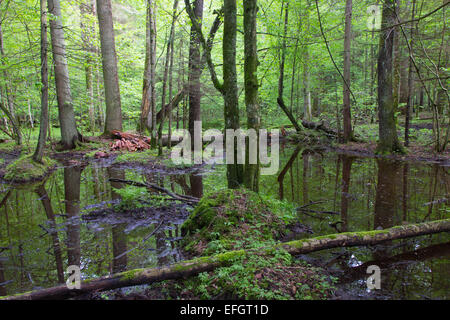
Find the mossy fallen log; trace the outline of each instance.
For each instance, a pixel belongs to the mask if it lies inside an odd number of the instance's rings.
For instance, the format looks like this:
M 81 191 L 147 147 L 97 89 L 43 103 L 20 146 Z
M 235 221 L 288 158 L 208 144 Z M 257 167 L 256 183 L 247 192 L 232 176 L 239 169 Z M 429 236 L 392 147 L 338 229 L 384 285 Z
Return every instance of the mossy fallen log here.
M 201 257 L 188 261 L 180 262 L 166 267 L 132 270 L 97 279 L 83 281 L 80 289 L 70 289 L 65 285 L 0 298 L 4 300 L 31 300 L 54 299 L 63 299 L 73 297 L 77 295 L 114 289 L 157 282 L 165 280 L 185 278 L 223 266 L 229 265 L 238 258 L 253 254 L 264 254 L 264 250 L 260 249 L 258 251 L 250 250 L 237 250 L 206 257 Z M 269 253 L 275 249 L 281 248 L 293 255 L 309 253 L 330 248 L 373 245 L 388 241 L 444 232 L 450 232 L 450 219 L 441 220 L 395 227 L 388 229 L 363 232 L 351 232 L 329 235 L 313 238 L 293 241 L 279 244 L 274 247 L 267 248 L 265 252 Z

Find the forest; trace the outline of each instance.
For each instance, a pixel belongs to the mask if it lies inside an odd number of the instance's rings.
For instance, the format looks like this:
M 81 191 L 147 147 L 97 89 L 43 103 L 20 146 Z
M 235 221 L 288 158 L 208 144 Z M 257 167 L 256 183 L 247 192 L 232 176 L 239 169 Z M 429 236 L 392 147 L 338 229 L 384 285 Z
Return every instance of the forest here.
M 450 125 L 448 0 L 144 0 L 0 0 L 0 300 L 445 300 L 450 298 L 450 163 L 449 136 Z

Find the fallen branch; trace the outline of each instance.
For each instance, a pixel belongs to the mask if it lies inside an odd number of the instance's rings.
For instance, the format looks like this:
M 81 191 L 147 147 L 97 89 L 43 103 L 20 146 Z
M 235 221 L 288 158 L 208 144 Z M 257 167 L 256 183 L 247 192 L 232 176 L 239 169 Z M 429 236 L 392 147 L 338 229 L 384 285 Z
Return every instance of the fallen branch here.
M 297 132 L 299 132 L 303 131 L 302 129 L 291 112 L 290 111 L 286 106 L 283 99 L 279 97 L 277 100 L 278 104 L 283 111 L 289 119 Z
M 317 123 L 305 121 L 302 121 L 302 125 L 306 128 L 319 131 L 322 131 L 331 136 L 335 137 L 339 137 L 339 136 L 338 132 L 326 126 L 323 122 Z
M 127 180 L 110 178 L 110 182 L 113 182 L 122 183 L 138 187 L 148 188 L 153 189 L 159 192 L 165 193 L 175 200 L 178 200 L 183 202 L 187 202 L 193 204 L 199 203 L 199 199 L 194 197 L 183 195 L 178 194 L 174 193 L 167 189 L 154 184 L 149 183 L 145 183 Z
M 104 277 L 94 280 L 83 281 L 80 289 L 69 290 L 66 285 L 0 298 L 4 300 L 27 300 L 60 299 L 68 298 L 78 295 L 138 285 L 149 284 L 160 281 L 178 279 L 196 275 L 202 272 L 207 272 L 219 267 L 229 265 L 237 258 L 252 254 L 263 254 L 277 248 L 283 248 L 292 255 L 303 254 L 331 248 L 373 245 L 388 241 L 444 232 L 450 232 L 450 218 L 431 222 L 394 227 L 389 229 L 364 232 L 352 232 L 329 235 L 313 238 L 293 241 L 279 244 L 265 250 L 244 250 L 232 251 L 208 257 L 202 257 L 160 268 L 138 269 L 124 272 Z

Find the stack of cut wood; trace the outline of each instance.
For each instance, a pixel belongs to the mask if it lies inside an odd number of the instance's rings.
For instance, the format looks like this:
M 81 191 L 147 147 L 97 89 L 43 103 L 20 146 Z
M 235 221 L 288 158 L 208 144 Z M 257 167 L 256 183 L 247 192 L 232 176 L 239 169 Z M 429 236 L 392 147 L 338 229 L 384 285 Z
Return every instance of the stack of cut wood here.
M 141 151 L 145 150 L 150 149 L 150 138 L 148 137 L 138 135 L 119 131 L 113 131 L 112 134 L 115 141 L 111 142 L 110 145 L 111 150 L 117 151 L 126 150 L 130 152 Z

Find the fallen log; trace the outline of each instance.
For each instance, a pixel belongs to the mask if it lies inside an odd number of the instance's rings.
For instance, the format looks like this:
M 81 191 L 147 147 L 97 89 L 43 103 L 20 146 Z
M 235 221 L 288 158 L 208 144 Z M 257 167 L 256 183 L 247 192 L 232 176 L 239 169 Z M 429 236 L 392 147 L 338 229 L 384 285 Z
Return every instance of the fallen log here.
M 283 111 L 289 119 L 297 132 L 303 131 L 302 130 L 302 129 L 291 112 L 290 111 L 286 106 L 282 98 L 279 97 L 277 100 L 278 104 Z
M 322 131 L 331 136 L 335 137 L 339 137 L 339 136 L 338 132 L 326 126 L 323 121 L 319 123 L 304 121 L 306 120 L 302 121 L 302 125 L 306 128 L 313 130 Z
M 149 284 L 160 281 L 178 279 L 196 275 L 202 272 L 207 272 L 219 267 L 229 265 L 237 258 L 252 254 L 265 254 L 277 248 L 282 248 L 293 255 L 304 254 L 331 248 L 373 245 L 388 241 L 444 232 L 450 232 L 450 219 L 446 219 L 418 224 L 399 226 L 388 229 L 362 232 L 350 232 L 330 235 L 282 243 L 270 248 L 254 250 L 237 250 L 211 256 L 198 258 L 188 261 L 180 262 L 166 267 L 132 270 L 93 280 L 82 281 L 80 289 L 70 289 L 65 285 L 0 298 L 0 300 L 24 300 L 63 299 L 73 297 L 77 295 L 145 284 Z

